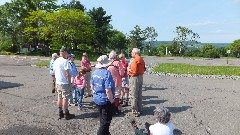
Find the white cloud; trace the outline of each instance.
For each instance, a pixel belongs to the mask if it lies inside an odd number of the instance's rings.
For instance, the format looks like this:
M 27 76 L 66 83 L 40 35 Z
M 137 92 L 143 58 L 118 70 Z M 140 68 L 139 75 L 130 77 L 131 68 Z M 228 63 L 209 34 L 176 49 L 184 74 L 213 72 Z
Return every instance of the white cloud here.
M 216 22 L 208 20 L 205 20 L 207 21 L 193 23 L 187 24 L 185 25 L 189 27 L 194 26 L 200 26 L 209 25 L 218 24 Z

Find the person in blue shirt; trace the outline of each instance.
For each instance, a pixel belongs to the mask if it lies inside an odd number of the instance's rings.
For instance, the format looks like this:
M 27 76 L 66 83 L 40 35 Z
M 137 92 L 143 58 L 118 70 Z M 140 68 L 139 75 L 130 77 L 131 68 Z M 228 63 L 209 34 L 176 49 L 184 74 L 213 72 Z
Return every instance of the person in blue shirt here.
M 55 85 L 56 87 L 56 82 L 55 75 L 53 71 L 53 66 L 54 62 L 59 56 L 58 57 L 57 53 L 53 53 L 52 55 L 52 59 L 51 59 L 49 67 L 50 69 L 50 74 L 52 78 L 52 93 L 55 93 L 56 89 L 56 88 Z
M 73 54 L 69 54 L 68 58 L 70 66 L 70 70 L 69 71 L 71 75 L 72 92 L 72 96 L 69 100 L 69 105 L 73 105 L 76 106 L 77 104 L 77 94 L 76 89 L 73 83 L 74 79 L 78 74 L 78 69 L 77 69 L 74 61 L 75 59 L 75 55 Z
M 99 114 L 100 126 L 97 132 L 97 135 L 110 135 L 109 128 L 112 118 L 114 110 L 114 104 L 113 106 L 114 100 L 114 92 L 115 84 L 111 74 L 110 71 L 108 71 L 106 67 L 110 65 L 110 61 L 109 61 L 107 56 L 105 55 L 101 55 L 97 60 L 96 68 L 95 70 L 92 74 L 91 87 L 93 91 L 93 99 L 98 108 Z

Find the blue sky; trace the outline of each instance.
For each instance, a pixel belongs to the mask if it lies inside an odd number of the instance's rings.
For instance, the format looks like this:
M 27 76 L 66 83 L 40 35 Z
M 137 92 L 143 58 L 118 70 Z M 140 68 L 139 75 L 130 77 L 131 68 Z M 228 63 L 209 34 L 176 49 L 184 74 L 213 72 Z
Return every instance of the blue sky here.
M 164 41 L 170 41 L 177 35 L 172 31 L 175 31 L 176 26 L 183 26 L 188 28 L 199 34 L 201 38 L 197 40 L 204 43 L 230 43 L 240 38 L 240 0 L 79 0 L 88 10 L 93 8 L 102 7 L 107 13 L 107 15 L 112 15 L 112 19 L 111 23 L 115 29 L 127 34 L 137 25 L 139 25 L 141 29 L 145 29 L 147 26 L 155 28 L 158 33 L 157 40 Z M 0 5 L 6 2 L 10 2 L 10 0 L 1 0 Z M 64 0 L 66 3 L 72 0 Z

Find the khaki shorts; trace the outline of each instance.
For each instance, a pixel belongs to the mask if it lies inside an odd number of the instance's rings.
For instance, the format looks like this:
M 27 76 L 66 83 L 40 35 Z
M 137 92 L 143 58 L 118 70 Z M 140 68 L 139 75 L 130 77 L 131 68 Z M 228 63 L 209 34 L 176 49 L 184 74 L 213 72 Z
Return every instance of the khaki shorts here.
M 57 84 L 56 87 L 58 94 L 58 99 L 63 99 L 61 98 L 68 99 L 72 96 L 70 95 L 72 95 L 71 88 L 68 84 Z

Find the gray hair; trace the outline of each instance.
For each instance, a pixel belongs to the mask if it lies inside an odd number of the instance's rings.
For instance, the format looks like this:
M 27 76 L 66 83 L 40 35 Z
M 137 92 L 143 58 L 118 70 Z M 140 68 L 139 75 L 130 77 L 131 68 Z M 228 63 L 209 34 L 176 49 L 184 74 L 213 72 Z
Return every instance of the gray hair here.
M 164 124 L 169 122 L 170 120 L 171 114 L 167 108 L 163 107 L 156 107 L 156 109 L 154 111 L 154 115 L 157 116 L 157 117 L 159 121 L 159 122 Z
M 140 49 L 136 48 L 133 48 L 132 51 L 133 52 L 137 54 L 140 54 Z

